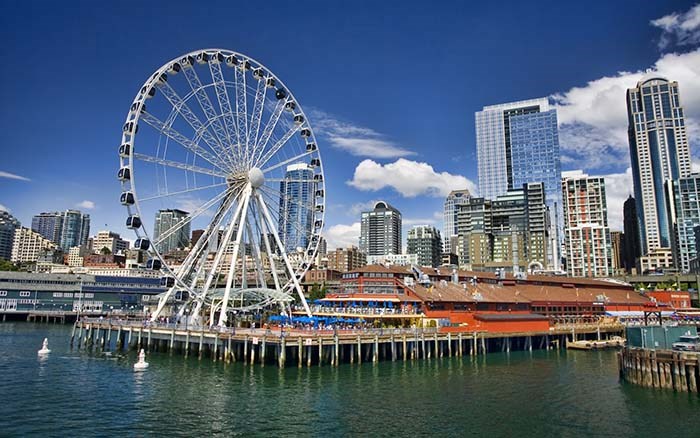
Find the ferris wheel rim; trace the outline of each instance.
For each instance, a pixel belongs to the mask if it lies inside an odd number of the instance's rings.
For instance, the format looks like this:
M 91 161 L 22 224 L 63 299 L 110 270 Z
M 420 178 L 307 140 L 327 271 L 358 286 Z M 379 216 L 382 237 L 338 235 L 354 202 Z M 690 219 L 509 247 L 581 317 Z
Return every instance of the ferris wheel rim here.
M 295 113 L 301 114 L 306 122 L 304 127 L 310 131 L 310 139 L 314 145 L 318 145 L 313 128 L 304 110 L 294 95 L 279 77 L 267 67 L 256 59 L 239 52 L 226 49 L 214 48 L 207 48 L 186 53 L 170 60 L 157 69 L 144 83 L 140 90 L 132 101 L 132 109 L 127 115 L 125 123 L 133 122 L 136 128 L 142 119 L 141 106 L 145 101 L 144 90 L 148 93 L 152 88 L 156 88 L 158 79 L 171 68 L 177 62 L 188 57 L 195 57 L 203 53 L 227 56 L 234 56 L 241 60 L 254 63 L 257 67 L 263 69 L 267 78 L 273 77 L 277 85 L 287 93 L 286 101 L 294 102 L 296 106 Z M 137 133 L 135 127 L 133 133 L 122 132 L 122 144 L 131 144 L 131 152 L 126 160 L 131 177 L 128 187 L 133 195 L 134 201 L 132 205 L 126 205 L 129 216 L 137 216 L 142 219 L 141 226 L 134 230 L 138 238 L 144 238 L 153 242 L 142 213 L 141 202 L 145 202 L 148 198 L 140 197 L 137 187 L 137 173 L 133 171 L 137 152 Z M 312 227 L 309 237 L 309 243 L 304 252 L 307 260 L 311 260 L 317 255 L 321 240 L 321 233 L 325 220 L 325 208 L 321 208 L 320 213 L 320 228 Z M 195 288 L 184 282 L 172 268 L 155 244 L 149 250 L 161 263 L 162 269 L 167 274 L 174 278 L 180 288 L 186 290 L 196 296 Z M 313 204 L 325 206 L 326 201 L 325 192 L 325 181 L 320 149 L 316 148 L 315 153 L 319 159 L 318 172 L 322 177 L 318 182 L 323 193 L 320 203 L 317 199 Z M 310 267 L 311 263 L 302 263 L 300 268 L 295 269 L 294 276 L 303 276 Z M 193 98 L 198 90 L 194 90 L 186 96 L 185 102 Z M 204 121 L 206 130 L 215 122 L 208 118 Z M 213 82 L 207 81 L 200 89 L 216 86 Z M 241 200 L 241 192 L 234 196 L 234 200 Z M 224 113 L 218 113 L 217 118 L 225 117 Z M 268 162 L 275 154 L 263 161 Z M 265 151 L 265 143 L 260 151 Z M 226 188 L 222 193 L 226 193 L 230 188 Z M 284 289 L 288 289 L 289 280 Z M 196 139 L 201 143 L 201 136 Z M 256 169 L 263 171 L 256 166 Z M 246 147 L 251 146 L 246 143 Z

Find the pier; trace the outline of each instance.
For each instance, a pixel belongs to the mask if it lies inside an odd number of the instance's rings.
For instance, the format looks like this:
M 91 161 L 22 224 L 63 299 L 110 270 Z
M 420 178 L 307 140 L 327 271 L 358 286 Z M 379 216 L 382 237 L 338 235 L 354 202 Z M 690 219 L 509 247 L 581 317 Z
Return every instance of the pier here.
M 194 327 L 183 324 L 158 324 L 141 321 L 84 318 L 74 324 L 70 341 L 72 347 L 78 348 L 120 351 L 134 349 L 191 355 L 216 361 L 243 362 L 249 364 L 308 367 L 324 365 L 337 366 L 342 363 L 376 363 L 380 361 L 412 360 L 445 357 L 475 356 L 493 352 L 506 352 L 539 349 L 564 348 L 567 340 L 594 339 L 607 339 L 623 332 L 623 327 L 618 325 L 603 326 L 594 324 L 556 327 L 547 332 L 503 333 L 450 331 L 446 328 L 408 328 L 332 330 L 312 330 L 280 328 L 244 328 Z
M 639 348 L 624 348 L 618 355 L 618 362 L 620 374 L 620 378 L 634 384 L 649 388 L 668 389 L 680 392 L 688 392 L 697 393 L 700 379 L 700 353 L 675 351 L 671 350 L 658 350 Z

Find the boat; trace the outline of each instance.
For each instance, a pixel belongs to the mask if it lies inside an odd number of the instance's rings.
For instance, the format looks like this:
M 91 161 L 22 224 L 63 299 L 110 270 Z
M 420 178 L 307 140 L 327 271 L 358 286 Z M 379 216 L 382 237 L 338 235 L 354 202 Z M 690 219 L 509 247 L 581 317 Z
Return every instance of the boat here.
M 615 336 L 608 340 L 591 340 L 567 341 L 566 345 L 567 349 L 590 350 L 613 348 L 617 348 L 625 346 L 625 340 L 619 336 Z

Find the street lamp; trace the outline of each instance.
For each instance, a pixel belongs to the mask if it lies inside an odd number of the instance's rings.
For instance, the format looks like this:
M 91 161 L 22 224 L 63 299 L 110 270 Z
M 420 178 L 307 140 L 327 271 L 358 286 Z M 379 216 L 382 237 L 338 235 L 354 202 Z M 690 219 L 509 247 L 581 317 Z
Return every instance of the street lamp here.
M 188 327 L 189 313 L 189 308 L 186 308 L 184 314 L 185 312 L 185 319 L 186 327 L 186 331 L 188 331 Z

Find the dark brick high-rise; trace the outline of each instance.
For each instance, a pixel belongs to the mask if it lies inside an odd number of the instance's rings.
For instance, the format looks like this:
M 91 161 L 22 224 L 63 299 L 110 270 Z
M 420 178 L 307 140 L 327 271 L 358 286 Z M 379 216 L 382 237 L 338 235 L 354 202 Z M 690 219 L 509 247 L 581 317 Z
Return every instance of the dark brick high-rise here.
M 624 202 L 623 209 L 623 224 L 624 230 L 622 256 L 622 265 L 629 274 L 636 265 L 636 259 L 641 256 L 641 250 L 639 229 L 639 225 L 637 216 L 635 199 L 630 195 L 628 199 Z

